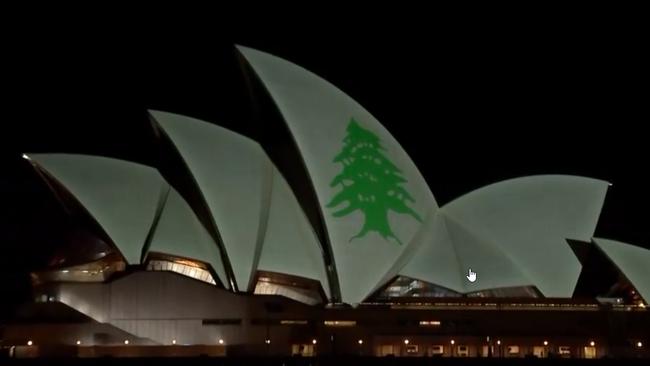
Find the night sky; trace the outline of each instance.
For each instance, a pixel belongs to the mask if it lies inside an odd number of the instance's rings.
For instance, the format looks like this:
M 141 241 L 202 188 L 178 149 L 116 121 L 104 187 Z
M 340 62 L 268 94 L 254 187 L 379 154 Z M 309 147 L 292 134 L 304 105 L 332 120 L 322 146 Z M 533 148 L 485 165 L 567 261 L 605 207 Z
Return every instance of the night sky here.
M 648 223 L 648 170 L 647 97 L 643 92 L 648 86 L 646 51 L 624 33 L 551 32 L 546 29 L 491 32 L 482 29 L 465 32 L 454 28 L 439 32 L 420 31 L 415 34 L 366 32 L 353 36 L 342 34 L 303 38 L 266 34 L 218 39 L 209 33 L 167 31 L 114 35 L 42 34 L 27 41 L 12 42 L 3 79 L 5 108 L 0 156 L 0 227 L 2 299 L 20 302 L 28 296 L 28 272 L 44 265 L 54 249 L 65 239 L 63 211 L 20 154 L 24 152 L 63 152 L 105 155 L 150 164 L 154 163 L 154 140 L 147 116 L 146 109 L 164 110 L 207 120 L 246 134 L 252 121 L 251 102 L 233 43 L 237 43 L 266 51 L 299 64 L 332 82 L 368 109 L 395 136 L 420 169 L 440 205 L 467 192 L 496 181 L 525 175 L 554 173 L 584 175 L 612 182 L 596 235 L 650 247 Z

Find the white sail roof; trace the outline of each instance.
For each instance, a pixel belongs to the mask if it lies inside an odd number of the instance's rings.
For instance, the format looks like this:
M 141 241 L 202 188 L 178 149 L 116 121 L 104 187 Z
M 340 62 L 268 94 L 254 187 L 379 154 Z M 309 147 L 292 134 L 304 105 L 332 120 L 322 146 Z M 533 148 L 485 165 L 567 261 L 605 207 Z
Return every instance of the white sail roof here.
M 478 282 L 485 281 L 497 287 L 504 287 L 519 283 L 523 285 L 528 281 L 536 286 L 546 297 L 571 297 L 582 267 L 565 240 L 572 239 L 587 241 L 593 236 L 609 184 L 605 181 L 582 177 L 562 175 L 540 175 L 511 179 L 486 186 L 462 196 L 441 208 L 441 213 L 454 223 L 456 234 L 451 234 L 454 244 L 465 253 L 459 256 L 463 267 L 480 270 Z M 487 249 L 495 259 L 502 255 L 508 258 L 502 265 L 494 267 L 492 259 L 487 261 L 481 253 Z M 517 267 L 515 272 L 512 265 Z
M 271 165 L 260 146 L 254 141 L 216 125 L 188 117 L 159 111 L 149 111 L 154 119 L 169 137 L 185 162 L 194 178 L 216 224 L 231 264 L 238 287 L 242 290 L 249 288 L 261 248 L 263 221 L 267 218 L 262 213 L 262 209 L 268 204 L 270 189 Z
M 650 250 L 636 246 L 612 240 L 600 238 L 593 238 L 593 241 L 605 254 L 621 271 L 638 291 L 646 303 L 650 302 Z
M 140 263 L 142 248 L 152 224 L 161 194 L 168 187 L 156 169 L 136 163 L 104 157 L 72 154 L 28 154 L 29 158 L 59 182 L 85 207 L 118 247 L 128 263 L 133 264 Z
M 325 80 L 297 65 L 266 53 L 244 47 L 238 47 L 277 105 L 296 142 L 316 192 L 329 237 L 339 278 L 342 300 L 349 303 L 358 303 L 371 293 L 387 272 L 394 270 L 395 264 L 415 244 L 413 240 L 422 225 L 422 219 L 438 208 L 435 200 L 418 169 L 393 136 L 364 108 L 343 92 Z M 358 263 L 365 263 L 361 269 Z
M 323 261 L 323 253 L 317 238 L 305 215 L 301 209 L 296 199 L 282 175 L 274 167 L 272 195 L 262 250 L 258 267 L 259 270 L 288 274 L 316 280 L 320 282 L 327 296 L 330 296 L 329 285 Z
M 164 204 L 147 252 L 155 252 L 197 260 L 210 264 L 222 282 L 226 284 L 227 280 L 219 248 L 207 231 L 199 221 L 189 205 L 174 188 L 168 186 L 168 192 L 164 199 Z
M 223 242 L 240 290 L 252 289 L 253 273 L 258 269 L 275 270 L 282 272 L 320 280 L 324 288 L 328 286 L 325 275 L 322 256 L 316 257 L 320 250 L 318 241 L 314 237 L 296 200 L 283 178 L 275 168 L 258 143 L 243 136 L 212 124 L 191 118 L 164 112 L 151 111 L 152 116 L 169 136 L 192 173 L 215 221 Z
M 218 126 L 189 117 L 152 110 L 151 115 L 176 148 L 194 180 L 222 243 L 222 252 L 186 202 L 153 168 L 114 159 L 65 154 L 36 154 L 31 158 L 72 193 L 112 238 L 129 263 L 138 263 L 147 237 L 151 239 L 149 250 L 208 261 L 223 282 L 234 279 L 225 277 L 229 266 L 240 290 L 252 290 L 255 271 L 260 270 L 290 274 L 320 281 L 330 295 L 322 251 L 331 249 L 342 302 L 358 304 L 397 275 L 412 277 L 464 293 L 504 287 L 535 286 L 547 297 L 571 297 L 581 268 L 565 239 L 591 240 L 609 184 L 601 180 L 565 175 L 545 175 L 516 178 L 479 188 L 439 208 L 422 175 L 399 143 L 368 111 L 336 87 L 298 65 L 250 48 L 237 47 L 276 104 L 294 140 L 316 194 L 328 242 L 320 243 L 291 189 L 258 142 Z M 644 274 L 631 249 L 600 239 L 594 241 L 634 281 Z M 476 283 L 465 280 L 470 268 L 479 275 Z

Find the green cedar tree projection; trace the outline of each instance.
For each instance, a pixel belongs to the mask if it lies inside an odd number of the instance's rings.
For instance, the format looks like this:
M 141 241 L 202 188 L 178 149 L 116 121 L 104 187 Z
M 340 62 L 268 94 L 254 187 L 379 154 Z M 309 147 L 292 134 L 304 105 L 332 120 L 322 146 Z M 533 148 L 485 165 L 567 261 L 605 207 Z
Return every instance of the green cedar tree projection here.
M 388 219 L 388 210 L 403 214 L 407 214 L 421 222 L 421 217 L 406 203 L 416 201 L 401 185 L 408 181 L 401 175 L 401 171 L 381 152 L 386 150 L 381 144 L 380 140 L 375 134 L 361 126 L 355 119 L 351 118 L 346 130 L 347 134 L 343 141 L 344 145 L 340 153 L 336 155 L 333 162 L 343 164 L 343 169 L 330 183 L 331 187 L 340 187 L 341 189 L 332 199 L 326 207 L 335 208 L 347 202 L 346 205 L 333 213 L 333 217 L 342 217 L 348 215 L 357 210 L 361 211 L 365 217 L 365 222 L 359 233 L 353 236 L 350 240 L 362 237 L 373 230 L 386 239 L 392 238 L 402 245 L 400 239 L 395 236 Z

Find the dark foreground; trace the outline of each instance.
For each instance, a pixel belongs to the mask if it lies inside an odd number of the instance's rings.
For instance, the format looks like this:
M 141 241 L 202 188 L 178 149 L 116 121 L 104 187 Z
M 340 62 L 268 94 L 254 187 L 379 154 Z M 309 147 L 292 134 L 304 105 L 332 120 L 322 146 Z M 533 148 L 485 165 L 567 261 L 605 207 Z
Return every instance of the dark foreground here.
M 0 359 L 0 365 L 53 365 L 57 364 L 66 365 L 92 366 L 111 365 L 155 365 L 159 366 L 170 365 L 184 366 L 189 365 L 266 365 L 289 366 L 346 365 L 413 365 L 627 365 L 650 365 L 650 360 L 646 359 L 550 359 L 518 358 L 504 359 L 494 358 L 490 359 L 480 358 L 385 358 L 361 357 L 311 358 L 217 358 L 199 357 L 197 358 L 110 358 L 62 359 Z

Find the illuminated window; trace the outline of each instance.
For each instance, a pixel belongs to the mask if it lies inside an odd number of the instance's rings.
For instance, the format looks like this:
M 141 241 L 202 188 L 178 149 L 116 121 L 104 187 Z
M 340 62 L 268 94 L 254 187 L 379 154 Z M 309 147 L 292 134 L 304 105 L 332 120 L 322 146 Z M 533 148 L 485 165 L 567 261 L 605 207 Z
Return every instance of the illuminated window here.
M 419 349 L 418 345 L 406 345 L 406 353 L 409 354 L 417 354 L 419 353 Z
M 545 347 L 541 346 L 534 346 L 533 349 L 533 354 L 535 357 L 542 358 L 546 357 L 546 351 Z
M 458 352 L 457 351 L 458 356 L 465 357 L 469 356 L 469 350 L 468 346 L 463 345 L 459 345 L 457 348 Z
M 513 345 L 507 347 L 507 353 L 510 354 L 519 354 L 520 351 L 519 346 Z
M 394 346 L 392 345 L 381 345 L 379 350 L 380 352 L 380 356 L 393 356 L 395 355 Z
M 321 293 L 320 283 L 318 281 L 290 275 L 263 271 L 259 271 L 257 280 L 254 291 L 255 294 L 264 295 L 279 295 L 310 305 L 315 305 L 323 302 L 323 296 Z
M 171 271 L 179 273 L 184 274 L 184 270 L 187 268 L 176 263 L 172 263 L 172 266 Z
M 458 297 L 461 295 L 456 292 L 437 285 L 403 276 L 399 276 L 382 291 L 376 296 L 376 300 L 384 300 L 397 297 Z
M 171 261 L 155 259 L 148 261 L 147 270 L 154 271 L 170 271 L 204 282 L 216 285 L 215 280 L 207 269 L 200 268 L 198 263 L 187 261 L 185 260 L 177 262 L 171 262 Z
M 593 359 L 597 357 L 596 350 L 597 349 L 593 346 L 586 346 L 588 347 L 584 347 L 584 357 L 588 359 Z
M 312 344 L 293 344 L 292 347 L 292 354 L 294 355 L 298 355 L 307 357 L 311 357 L 315 355 L 314 345 Z
M 434 326 L 432 327 L 440 326 L 440 321 L 419 321 L 419 325 L 422 326 Z
M 112 253 L 96 261 L 64 268 L 50 269 L 40 272 L 35 272 L 31 274 L 33 285 L 51 282 L 104 282 L 115 272 L 124 271 L 126 264 L 116 253 Z M 46 300 L 42 302 L 47 302 L 47 298 Z
M 281 320 L 280 323 L 282 325 L 307 325 L 309 321 L 305 320 Z
M 540 296 L 539 291 L 533 286 L 522 286 L 518 287 L 507 287 L 490 289 L 469 293 L 467 295 L 468 297 L 491 298 L 506 298 L 510 297 L 519 298 L 539 298 Z
M 347 327 L 356 326 L 356 321 L 340 320 L 327 320 L 323 322 L 325 326 L 340 327 Z

